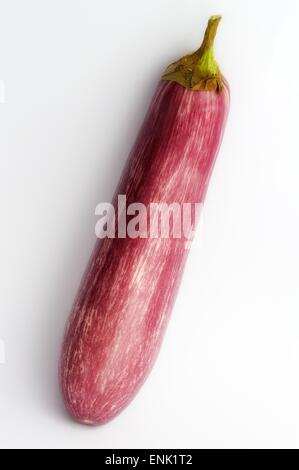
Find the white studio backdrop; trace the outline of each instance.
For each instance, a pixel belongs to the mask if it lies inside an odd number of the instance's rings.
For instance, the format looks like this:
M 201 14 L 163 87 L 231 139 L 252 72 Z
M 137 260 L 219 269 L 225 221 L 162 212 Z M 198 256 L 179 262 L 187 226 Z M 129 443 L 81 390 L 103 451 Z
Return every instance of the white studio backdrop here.
M 19 448 L 184 448 L 299 447 L 299 301 L 297 284 L 299 259 L 298 181 L 299 175 L 298 113 L 299 102 L 298 81 L 299 4 L 294 1 L 184 0 L 131 0 L 108 2 L 92 0 L 0 0 L 0 207 L 1 218 L 0 247 L 0 447 Z M 223 143 L 211 182 L 202 218 L 164 344 L 153 372 L 135 400 L 119 417 L 100 428 L 88 428 L 72 422 L 64 411 L 57 384 L 57 362 L 64 325 L 94 242 L 95 208 L 98 202 L 110 200 L 160 75 L 169 63 L 199 46 L 208 17 L 214 14 L 223 14 L 215 45 L 216 57 L 231 86 L 231 110 Z

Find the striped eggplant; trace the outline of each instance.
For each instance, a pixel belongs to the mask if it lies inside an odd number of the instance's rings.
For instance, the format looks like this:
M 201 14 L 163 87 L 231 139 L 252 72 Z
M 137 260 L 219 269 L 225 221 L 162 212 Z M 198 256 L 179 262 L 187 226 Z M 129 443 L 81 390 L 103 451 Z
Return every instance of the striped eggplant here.
M 105 423 L 116 415 L 130 402 L 146 379 L 157 357 L 179 286 L 188 253 L 185 237 L 107 237 L 97 241 L 71 312 L 65 333 L 59 371 L 62 392 L 67 409 L 76 421 L 96 425 Z M 127 204 L 139 202 L 148 207 L 152 203 L 183 204 L 187 203 L 198 204 L 203 202 L 222 137 L 229 106 L 229 88 L 214 59 L 213 44 L 220 16 L 212 16 L 209 21 L 201 47 L 196 52 L 187 55 L 169 66 L 161 78 L 136 142 L 129 157 L 114 197 L 114 205 L 119 194 L 126 196 Z

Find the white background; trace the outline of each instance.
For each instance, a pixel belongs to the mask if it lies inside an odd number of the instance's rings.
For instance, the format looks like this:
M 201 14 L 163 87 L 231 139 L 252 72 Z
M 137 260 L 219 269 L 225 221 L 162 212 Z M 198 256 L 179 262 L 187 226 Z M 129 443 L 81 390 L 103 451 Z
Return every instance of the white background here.
M 83 0 L 0 0 L 0 78 L 5 83 L 5 103 L 0 104 L 0 212 L 1 216 L 0 269 L 0 339 L 5 342 L 6 362 L 0 366 L 0 447 L 164 448 L 299 447 L 299 379 L 298 214 L 299 146 L 298 142 L 299 4 L 293 0 L 276 1 L 204 0 L 119 0 L 115 1 Z M 215 46 L 216 57 L 231 86 L 231 110 L 223 143 L 211 182 L 197 239 L 191 252 L 180 293 L 160 356 L 148 381 L 132 404 L 112 422 L 100 428 L 89 428 L 73 423 L 64 411 L 57 384 L 57 362 L 64 325 L 82 274 L 94 243 L 95 207 L 98 202 L 110 200 L 158 79 L 166 65 L 199 45 L 208 17 L 219 13 L 223 15 Z

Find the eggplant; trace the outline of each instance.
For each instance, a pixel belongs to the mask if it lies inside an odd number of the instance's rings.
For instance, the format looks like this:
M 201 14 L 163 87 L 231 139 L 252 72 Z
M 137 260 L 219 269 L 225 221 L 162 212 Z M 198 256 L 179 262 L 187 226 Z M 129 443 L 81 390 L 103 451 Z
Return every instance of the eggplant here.
M 169 237 L 155 236 L 107 236 L 97 241 L 76 297 L 65 332 L 59 370 L 61 388 L 66 407 L 74 419 L 85 424 L 97 425 L 105 423 L 122 411 L 134 397 L 147 377 L 157 357 L 176 297 L 189 251 L 185 236 L 175 237 L 172 229 Z M 169 66 L 162 76 L 122 175 L 113 200 L 114 207 L 119 195 L 124 195 L 128 205 L 140 203 L 149 208 L 152 203 L 177 204 L 181 207 L 185 204 L 203 204 L 208 184 L 222 138 L 229 107 L 229 88 L 214 59 L 213 44 L 220 16 L 212 16 L 209 21 L 201 47 L 196 51 L 183 57 Z M 192 220 L 191 229 L 195 228 L 196 221 Z

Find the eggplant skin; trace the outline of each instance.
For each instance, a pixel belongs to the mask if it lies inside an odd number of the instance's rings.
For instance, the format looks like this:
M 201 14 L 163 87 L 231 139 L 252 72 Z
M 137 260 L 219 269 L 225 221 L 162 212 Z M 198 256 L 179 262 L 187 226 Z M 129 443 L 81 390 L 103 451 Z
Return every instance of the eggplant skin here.
M 61 388 L 66 407 L 74 419 L 82 423 L 96 425 L 106 423 L 124 409 L 136 394 L 148 375 L 158 354 L 175 299 L 187 257 L 186 239 L 164 238 L 107 238 L 97 241 L 71 312 L 64 338 L 59 371 Z M 114 203 L 118 194 L 126 195 L 127 203 L 140 202 L 147 206 L 152 202 L 181 203 L 203 203 L 207 187 L 222 137 L 229 106 L 229 89 L 225 79 L 222 92 L 206 91 L 193 91 L 173 81 L 160 81 L 150 107 L 128 160 L 115 195 Z

